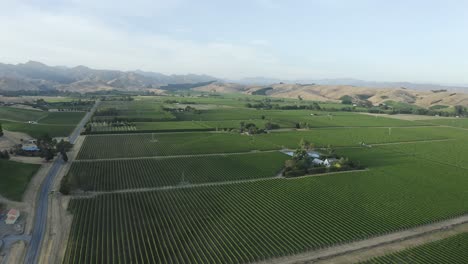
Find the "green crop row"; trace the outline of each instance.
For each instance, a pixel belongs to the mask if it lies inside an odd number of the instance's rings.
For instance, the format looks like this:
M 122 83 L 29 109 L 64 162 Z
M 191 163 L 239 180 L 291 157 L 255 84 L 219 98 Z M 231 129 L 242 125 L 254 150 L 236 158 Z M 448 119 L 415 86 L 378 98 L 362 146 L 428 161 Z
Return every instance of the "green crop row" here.
M 234 155 L 207 156 L 149 159 L 115 160 L 84 162 L 74 162 L 63 182 L 68 188 L 89 191 L 107 191 L 123 189 L 146 188 L 190 184 L 209 183 L 253 179 L 274 177 L 281 169 L 288 156 L 279 152 L 270 152 L 268 153 L 257 153 Z
M 64 263 L 247 263 L 312 250 L 398 231 L 462 215 L 468 212 L 466 186 L 468 182 L 465 169 L 434 163 L 376 147 L 371 149 L 367 148 L 339 150 L 351 159 L 370 166 L 368 171 L 293 179 L 270 179 L 262 181 L 205 187 L 163 190 L 133 193 L 106 194 L 86 199 L 73 199 L 69 205 L 74 217 Z
M 304 131 L 279 132 L 252 136 L 241 135 L 237 133 L 186 133 L 170 134 L 166 133 L 96 136 L 87 136 L 78 156 L 79 159 L 91 159 L 137 157 L 195 154 L 245 152 L 253 150 L 267 150 L 280 149 L 285 147 L 296 148 L 301 139 L 309 140 L 317 147 L 330 145 L 335 147 L 346 146 L 358 146 L 363 142 L 368 144 L 445 139 L 447 138 L 445 128 L 424 128 L 394 128 L 390 130 L 386 128 L 351 128 L 329 129 L 315 129 Z
M 388 263 L 411 264 L 443 264 L 466 263 L 468 262 L 468 233 L 462 233 L 457 235 L 444 239 L 408 249 L 395 253 L 387 255 L 381 257 L 377 257 L 365 262 L 361 264 L 381 264 Z

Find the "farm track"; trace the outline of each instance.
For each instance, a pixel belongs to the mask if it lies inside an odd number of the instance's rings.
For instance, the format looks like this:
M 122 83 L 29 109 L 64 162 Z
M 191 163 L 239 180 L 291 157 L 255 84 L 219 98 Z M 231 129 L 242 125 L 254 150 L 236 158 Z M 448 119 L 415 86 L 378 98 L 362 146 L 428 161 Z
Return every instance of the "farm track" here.
M 159 187 L 143 188 L 124 189 L 111 191 L 90 191 L 83 194 L 74 194 L 72 198 L 89 198 L 94 197 L 98 195 L 108 194 L 123 193 L 144 192 L 157 191 L 161 191 L 178 189 L 189 188 L 194 188 L 212 186 L 220 186 L 225 185 L 247 183 L 279 179 L 290 180 L 312 177 L 318 177 L 331 175 L 338 174 L 343 174 L 357 172 L 362 172 L 369 171 L 369 169 L 365 169 L 361 170 L 357 170 L 343 171 L 324 173 L 312 175 L 306 175 L 298 177 L 286 178 L 281 175 L 281 172 L 276 175 L 272 177 L 243 180 L 228 181 L 220 182 L 214 182 L 195 184 L 175 185 Z
M 407 240 L 429 236 L 433 236 L 434 234 L 446 231 L 468 223 L 468 214 L 460 217 L 450 219 L 427 225 L 420 226 L 415 228 L 367 239 L 314 251 L 306 252 L 290 256 L 287 256 L 260 262 L 257 264 L 274 264 L 311 263 L 315 263 L 319 262 L 324 263 L 338 263 L 333 261 L 334 258 L 343 257 L 345 260 L 347 255 L 361 251 L 377 249 L 381 247 L 385 247 L 393 244 L 402 243 Z M 339 263 L 351 263 L 347 261 Z M 369 256 L 370 259 L 373 256 Z
M 92 162 L 97 161 L 128 160 L 150 159 L 158 159 L 173 158 L 194 157 L 202 157 L 217 156 L 238 155 L 257 153 L 266 153 L 277 152 L 280 150 L 265 150 L 263 151 L 257 150 L 255 151 L 242 152 L 222 153 L 197 154 L 176 155 L 160 156 L 155 156 L 133 157 L 113 158 L 101 159 L 83 159 L 75 160 L 74 162 L 78 163 L 79 162 Z

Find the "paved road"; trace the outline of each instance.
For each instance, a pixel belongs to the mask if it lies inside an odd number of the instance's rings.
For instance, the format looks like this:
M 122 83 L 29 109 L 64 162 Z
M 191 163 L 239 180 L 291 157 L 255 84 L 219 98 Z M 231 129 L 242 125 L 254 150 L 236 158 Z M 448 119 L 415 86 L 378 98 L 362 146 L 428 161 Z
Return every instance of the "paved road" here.
M 25 263 L 28 264 L 38 263 L 39 256 L 43 239 L 45 234 L 47 224 L 48 202 L 48 197 L 53 183 L 56 176 L 64 164 L 64 163 L 59 154 L 50 169 L 41 187 L 38 198 L 37 203 L 31 240 L 26 253 Z M 88 121 L 96 109 L 99 103 L 99 100 L 80 122 L 69 137 L 69 141 L 74 144 L 82 129 Z

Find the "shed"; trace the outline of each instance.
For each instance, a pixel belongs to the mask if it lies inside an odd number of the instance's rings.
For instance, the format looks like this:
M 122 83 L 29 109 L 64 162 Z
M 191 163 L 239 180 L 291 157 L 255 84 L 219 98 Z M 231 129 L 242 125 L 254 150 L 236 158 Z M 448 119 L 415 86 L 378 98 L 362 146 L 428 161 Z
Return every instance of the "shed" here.
M 41 150 L 36 146 L 38 145 L 31 144 L 27 144 L 29 145 L 24 145 L 22 146 L 22 150 L 32 152 Z

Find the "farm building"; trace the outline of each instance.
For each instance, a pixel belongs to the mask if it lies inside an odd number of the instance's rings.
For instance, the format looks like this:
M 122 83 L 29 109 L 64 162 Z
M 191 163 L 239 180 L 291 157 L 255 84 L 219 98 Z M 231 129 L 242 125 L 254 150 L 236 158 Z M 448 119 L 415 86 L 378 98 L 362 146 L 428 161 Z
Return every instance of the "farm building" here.
M 16 222 L 20 216 L 20 211 L 16 209 L 10 209 L 7 214 L 7 219 L 5 221 L 6 224 L 15 224 Z

